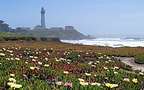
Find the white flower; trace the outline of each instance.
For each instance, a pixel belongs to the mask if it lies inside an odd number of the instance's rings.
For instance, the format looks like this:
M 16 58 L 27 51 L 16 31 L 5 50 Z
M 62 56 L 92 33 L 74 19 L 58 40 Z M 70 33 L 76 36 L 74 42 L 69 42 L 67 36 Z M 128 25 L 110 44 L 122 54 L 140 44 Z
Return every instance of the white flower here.
M 30 67 L 31 70 L 34 70 L 36 68 L 34 67 Z
M 6 60 L 10 60 L 10 58 L 6 58 Z
M 34 56 L 29 56 L 30 58 L 34 58 Z
M 119 67 L 115 66 L 114 69 L 119 69 Z
M 115 71 L 114 74 L 118 74 L 119 73 Z
M 7 51 L 5 50 L 7 49 L 3 48 L 2 47 L 3 51 Z
M 78 79 L 80 82 L 84 82 L 85 80 L 80 78 Z
M 7 52 L 12 53 L 14 52 L 11 50 L 7 50 Z
M 48 55 L 51 55 L 49 54 L 51 53 L 47 52 Z
M 94 85 L 100 86 L 102 84 L 100 83 L 94 82 L 96 83 L 89 83 L 93 86 L 96 86 Z
M 32 58 L 37 59 L 39 58 L 35 56 L 35 57 Z
M 48 61 L 48 58 L 45 58 L 46 61 Z
M 111 59 L 108 55 L 106 58 L 107 59 Z
M 9 59 L 14 60 L 14 58 L 11 58 Z
M 21 59 L 19 58 L 15 58 L 15 60 L 19 61 Z
M 103 68 L 106 70 L 109 68 L 105 67 Z
M 144 73 L 143 72 L 139 72 L 140 75 L 144 75 Z
M 14 77 L 16 75 L 14 74 L 10 74 L 11 77 Z
M 91 65 L 93 62 L 91 61 L 87 64 Z
M 42 62 L 38 62 L 39 65 L 42 65 Z
M 86 76 L 91 76 L 91 74 L 89 73 L 85 73 Z
M 100 63 L 100 61 L 96 61 L 96 63 Z
M 5 56 L 5 54 L 4 53 L 0 53 L 0 56 Z
M 48 49 L 45 48 L 42 50 L 46 51 Z
M 44 67 L 49 67 L 49 64 L 45 64 Z
M 105 61 L 105 63 L 110 63 L 107 61 Z
M 98 53 L 100 55 L 103 53 Z
M 30 67 L 31 70 L 40 69 L 37 67 Z
M 34 59 L 31 60 L 34 62 L 36 62 L 36 60 Z
M 93 67 L 97 67 L 95 65 L 91 65 Z
M 57 62 L 62 61 L 56 58 L 55 59 Z
M 28 64 L 27 60 L 25 63 L 26 64 Z
M 130 82 L 130 79 L 128 78 L 124 78 L 123 81 L 128 82 Z
M 110 59 L 107 61 L 111 62 L 113 60 Z
M 60 81 L 59 81 L 55 83 L 57 84 L 56 85 L 60 86 L 64 83 Z
M 65 74 L 69 74 L 69 72 L 67 71 L 62 72 Z
M 104 57 L 107 57 L 107 55 L 104 55 Z
M 14 54 L 11 54 L 9 55 L 14 56 Z

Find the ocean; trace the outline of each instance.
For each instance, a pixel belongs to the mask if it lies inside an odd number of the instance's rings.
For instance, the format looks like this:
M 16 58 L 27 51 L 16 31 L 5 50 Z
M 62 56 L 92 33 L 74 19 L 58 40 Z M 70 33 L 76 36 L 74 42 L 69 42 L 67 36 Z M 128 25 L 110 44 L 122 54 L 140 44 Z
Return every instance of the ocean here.
M 116 47 L 114 48 L 119 47 L 144 47 L 144 39 L 132 38 L 98 38 L 94 39 L 90 39 L 78 40 L 61 40 L 62 42 L 76 44 L 88 45 L 103 46 Z

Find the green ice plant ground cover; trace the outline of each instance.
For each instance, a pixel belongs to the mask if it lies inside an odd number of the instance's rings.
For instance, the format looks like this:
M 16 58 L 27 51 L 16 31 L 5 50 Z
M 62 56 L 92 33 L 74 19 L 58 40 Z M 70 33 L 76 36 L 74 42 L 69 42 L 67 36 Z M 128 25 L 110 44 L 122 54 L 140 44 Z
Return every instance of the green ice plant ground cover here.
M 26 48 L 16 47 L 12 47 L 10 48 L 1 48 L 0 51 L 0 89 L 13 90 L 139 90 L 144 87 L 143 86 L 144 77 L 144 73 L 139 71 L 134 71 L 128 66 L 124 64 L 119 61 L 114 59 L 114 56 L 109 56 L 98 52 L 94 52 L 84 51 L 79 52 L 68 50 L 67 51 L 61 50 L 55 50 L 51 48 L 45 48 L 41 49 L 35 48 L 37 49 Z

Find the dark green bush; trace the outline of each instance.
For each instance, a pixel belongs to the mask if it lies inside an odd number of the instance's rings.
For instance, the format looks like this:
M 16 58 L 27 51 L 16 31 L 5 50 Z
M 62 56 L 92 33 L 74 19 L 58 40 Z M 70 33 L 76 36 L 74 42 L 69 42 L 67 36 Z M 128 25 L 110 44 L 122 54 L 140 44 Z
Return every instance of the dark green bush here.
M 75 61 L 79 60 L 79 53 L 75 52 L 72 52 L 66 56 L 66 59 L 71 59 L 69 60 Z
M 41 37 L 40 40 L 42 41 L 46 41 L 49 40 L 45 37 Z
M 22 40 L 27 41 L 34 41 L 38 40 L 34 37 L 4 37 L 2 38 L 6 41 L 18 41 Z
M 139 64 L 144 64 L 144 54 L 138 54 L 140 55 L 136 55 L 135 58 L 135 62 Z

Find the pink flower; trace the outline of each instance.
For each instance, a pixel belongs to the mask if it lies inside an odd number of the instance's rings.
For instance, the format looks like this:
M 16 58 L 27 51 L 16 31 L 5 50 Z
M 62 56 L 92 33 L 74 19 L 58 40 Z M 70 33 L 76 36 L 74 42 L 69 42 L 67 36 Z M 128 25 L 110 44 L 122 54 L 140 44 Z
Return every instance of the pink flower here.
M 72 88 L 72 83 L 71 82 L 67 82 L 63 85 L 68 88 Z

